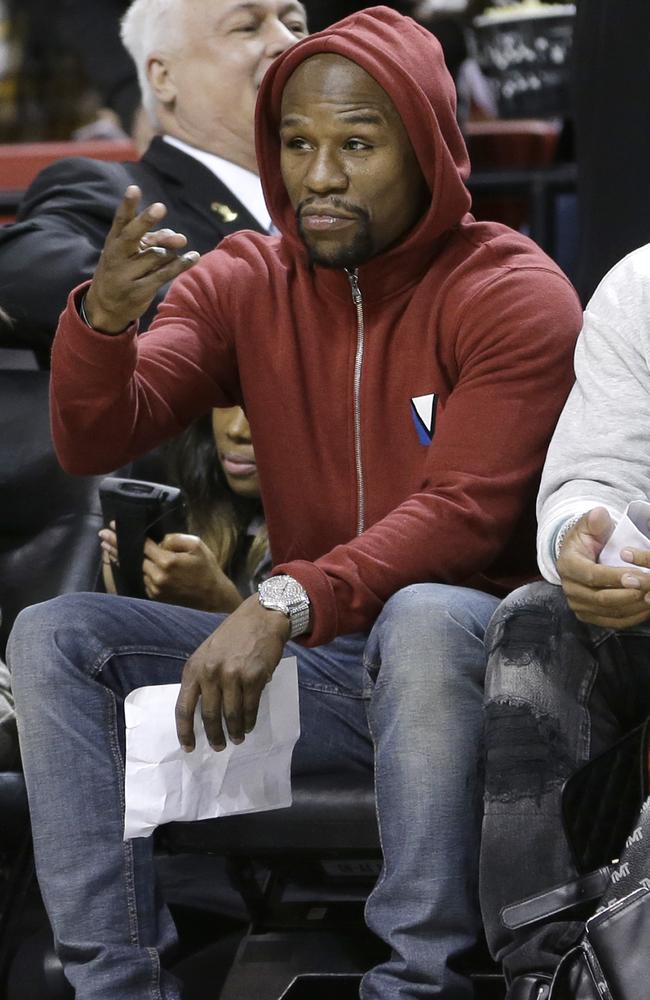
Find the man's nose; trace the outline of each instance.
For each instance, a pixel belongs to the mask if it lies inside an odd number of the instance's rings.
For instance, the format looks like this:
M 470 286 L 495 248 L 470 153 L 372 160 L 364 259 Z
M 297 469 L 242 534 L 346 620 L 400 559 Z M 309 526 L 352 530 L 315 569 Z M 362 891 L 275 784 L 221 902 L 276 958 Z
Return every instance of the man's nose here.
M 279 56 L 298 40 L 295 34 L 279 19 L 273 18 L 270 22 L 267 34 L 266 45 L 266 54 L 269 59 L 272 60 Z
M 316 193 L 325 193 L 333 191 L 342 191 L 346 189 L 348 184 L 348 179 L 336 155 L 328 149 L 322 148 L 315 151 L 310 158 L 308 167 L 304 180 L 307 188 Z

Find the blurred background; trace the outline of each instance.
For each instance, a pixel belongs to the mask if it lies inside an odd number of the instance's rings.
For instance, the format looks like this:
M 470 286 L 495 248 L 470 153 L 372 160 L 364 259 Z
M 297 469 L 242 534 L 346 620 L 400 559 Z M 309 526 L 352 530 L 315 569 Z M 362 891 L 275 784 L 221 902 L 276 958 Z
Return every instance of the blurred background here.
M 131 135 L 139 101 L 135 70 L 118 37 L 118 20 L 128 5 L 126 0 L 59 0 L 55 5 L 47 0 L 0 0 L 0 142 L 12 142 Z M 566 72 L 569 57 L 573 7 L 569 4 L 545 4 L 539 0 L 505 4 L 496 0 L 489 4 L 481 0 L 406 0 L 388 5 L 419 20 L 441 39 L 450 70 L 463 88 L 461 110 L 464 117 L 566 113 Z M 316 31 L 369 4 L 347 2 L 343 0 L 306 0 L 311 31 Z M 489 84 L 484 87 L 475 69 L 458 75 L 464 62 L 471 58 L 479 62 Z M 553 29 L 556 41 L 536 43 L 536 33 L 544 37 Z M 510 69 L 510 84 L 498 80 Z M 545 71 L 540 65 L 546 53 L 550 62 Z M 526 11 L 526 18 L 516 27 L 519 12 Z M 536 59 L 542 69 L 536 79 Z M 549 22 L 549 8 L 557 13 Z M 522 67 L 530 72 L 517 74 Z

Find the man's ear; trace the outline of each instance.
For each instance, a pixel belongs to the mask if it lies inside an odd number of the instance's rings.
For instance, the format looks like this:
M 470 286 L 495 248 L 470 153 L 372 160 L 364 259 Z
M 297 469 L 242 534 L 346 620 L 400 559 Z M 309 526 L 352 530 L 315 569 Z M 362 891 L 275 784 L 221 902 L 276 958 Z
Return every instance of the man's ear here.
M 150 85 L 156 97 L 161 103 L 168 105 L 174 101 L 177 93 L 173 71 L 173 65 L 170 59 L 162 54 L 152 54 L 149 58 L 147 64 L 147 74 Z

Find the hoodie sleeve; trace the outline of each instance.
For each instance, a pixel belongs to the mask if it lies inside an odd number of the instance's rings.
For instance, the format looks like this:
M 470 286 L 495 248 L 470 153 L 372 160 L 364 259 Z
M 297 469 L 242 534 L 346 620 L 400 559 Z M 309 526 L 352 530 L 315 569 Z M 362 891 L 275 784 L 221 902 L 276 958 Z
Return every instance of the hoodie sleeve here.
M 614 521 L 618 520 L 630 501 L 650 499 L 650 470 L 647 441 L 650 424 L 650 246 L 645 246 L 626 257 L 605 277 L 587 307 L 575 357 L 576 382 L 559 421 L 549 449 L 538 500 L 538 561 L 543 574 L 550 582 L 559 583 L 552 551 L 552 541 L 561 524 L 575 514 L 583 514 L 597 505 L 607 508 Z
M 77 474 L 108 473 L 183 431 L 192 421 L 216 406 L 241 405 L 235 349 L 228 329 L 220 323 L 215 290 L 216 250 L 174 281 L 172 294 L 160 306 L 151 330 L 137 337 L 136 324 L 114 337 L 90 329 L 79 316 L 79 301 L 89 285 L 83 285 L 72 291 L 60 319 L 53 345 L 50 390 L 50 410 L 53 440 L 59 461 L 66 471 Z
M 369 629 L 386 601 L 397 590 L 417 582 L 435 582 L 471 586 L 472 577 L 488 573 L 519 533 L 526 513 L 533 505 L 547 446 L 573 380 L 572 356 L 582 317 L 577 297 L 565 278 L 550 268 L 514 268 L 485 284 L 456 310 L 457 326 L 447 334 L 453 337 L 458 364 L 458 377 L 441 414 L 429 453 L 427 476 L 422 488 L 358 537 L 311 563 L 297 560 L 275 568 L 291 574 L 305 587 L 313 604 L 313 631 L 305 641 L 314 646 L 329 641 L 337 634 Z

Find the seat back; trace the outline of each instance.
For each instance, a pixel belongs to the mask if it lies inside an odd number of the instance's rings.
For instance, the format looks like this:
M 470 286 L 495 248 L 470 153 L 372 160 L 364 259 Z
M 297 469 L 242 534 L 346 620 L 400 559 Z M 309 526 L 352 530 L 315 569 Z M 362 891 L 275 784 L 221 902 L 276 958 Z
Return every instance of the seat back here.
M 98 496 L 99 476 L 78 477 L 66 474 L 59 465 L 52 446 L 49 424 L 48 395 L 49 373 L 44 370 L 0 370 L 0 606 L 2 613 L 0 632 L 0 656 L 4 651 L 9 632 L 17 613 L 25 607 L 64 593 L 94 589 L 99 565 L 99 545 L 97 533 L 102 524 Z
M 138 159 L 138 151 L 130 140 L 101 140 L 79 141 L 64 141 L 25 142 L 0 144 L 0 222 L 12 221 L 23 193 L 39 172 L 52 163 L 65 157 L 75 156 L 88 157 L 99 160 L 111 160 L 120 161 Z

